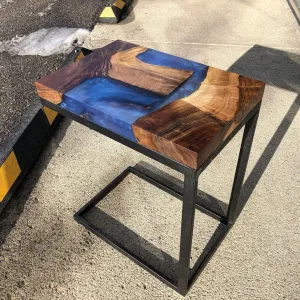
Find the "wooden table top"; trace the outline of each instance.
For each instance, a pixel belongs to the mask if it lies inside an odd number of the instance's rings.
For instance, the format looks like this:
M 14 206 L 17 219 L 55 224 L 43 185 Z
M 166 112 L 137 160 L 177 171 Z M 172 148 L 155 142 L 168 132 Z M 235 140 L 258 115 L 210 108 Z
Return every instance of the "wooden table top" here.
M 64 67 L 51 74 L 46 76 L 35 82 L 38 95 L 42 98 L 68 111 L 164 155 L 192 168 L 197 169 L 227 137 L 232 131 L 262 99 L 264 88 L 264 83 L 256 80 L 150 49 L 118 40 L 102 48 L 96 50 L 82 59 Z

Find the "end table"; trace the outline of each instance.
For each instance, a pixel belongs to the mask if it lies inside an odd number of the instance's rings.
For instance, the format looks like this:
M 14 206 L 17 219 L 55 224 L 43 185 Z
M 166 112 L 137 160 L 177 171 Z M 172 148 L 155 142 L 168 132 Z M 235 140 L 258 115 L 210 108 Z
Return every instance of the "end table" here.
M 249 156 L 264 90 L 264 83 L 256 80 L 133 44 L 121 41 L 115 41 L 35 82 L 36 88 L 43 105 L 55 111 L 103 134 L 126 146 L 139 152 L 184 174 L 184 189 L 175 184 L 166 183 L 146 170 L 130 166 L 74 215 L 76 220 L 104 240 L 181 294 L 185 296 L 235 221 L 236 210 Z M 119 184 L 131 172 L 183 201 L 182 210 L 180 249 L 177 280 L 172 281 L 126 248 L 110 239 L 101 231 L 84 219 L 84 215 Z M 245 127 L 227 214 L 223 215 L 199 203 L 197 196 L 198 177 L 244 125 Z M 227 226 L 224 234 L 217 239 L 206 254 L 196 262 L 196 266 L 191 272 L 190 263 L 194 218 L 196 208 Z

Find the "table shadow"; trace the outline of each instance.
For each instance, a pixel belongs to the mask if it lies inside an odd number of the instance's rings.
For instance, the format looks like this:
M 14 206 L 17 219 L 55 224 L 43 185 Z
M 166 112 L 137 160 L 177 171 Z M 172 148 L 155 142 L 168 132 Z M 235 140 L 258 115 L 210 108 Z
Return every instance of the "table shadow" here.
M 26 178 L 20 185 L 15 193 L 5 207 L 0 215 L 0 249 L 5 242 L 9 234 L 14 227 L 24 209 L 25 205 L 31 194 L 31 193 L 43 172 L 47 167 L 60 143 L 63 139 L 65 135 L 67 130 L 71 123 L 71 120 L 64 118 L 61 122 L 60 126 L 54 130 L 51 142 L 48 143 L 40 155 L 41 159 L 37 159 L 32 168 L 32 171 L 29 172 Z M 40 200 L 36 197 L 31 201 L 37 202 Z
M 292 104 L 278 127 L 271 137 L 266 147 L 253 168 L 243 185 L 236 216 L 236 219 L 243 209 L 269 164 L 294 120 L 299 110 L 300 102 L 300 55 L 276 49 L 255 45 L 234 63 L 228 70 L 228 71 L 237 73 L 264 81 L 266 84 L 290 91 L 298 94 L 296 98 Z M 259 139 L 258 134 L 254 138 Z
M 124 250 L 150 268 L 156 272 L 162 277 L 166 277 L 171 282 L 176 285 L 178 273 L 178 260 L 148 241 L 132 230 L 99 208 L 95 206 L 83 215 L 82 218 L 90 224 L 88 225 L 96 231 L 99 232 L 116 245 Z M 217 249 L 231 228 L 221 223 L 217 227 L 205 246 L 192 268 L 190 268 L 190 279 L 194 276 L 199 268 L 202 270 L 208 262 L 212 255 Z
M 184 185 L 183 181 L 167 173 L 144 161 L 141 161 L 133 167 L 147 174 L 151 174 L 152 177 L 161 182 L 175 190 L 183 194 Z M 218 214 L 225 217 L 227 212 L 228 204 L 209 194 L 199 189 L 198 188 L 197 193 L 196 203 L 201 206 L 208 208 Z M 203 210 L 199 209 L 200 211 L 204 212 Z
M 176 280 L 178 260 L 168 254 L 154 245 L 126 226 L 99 208 L 95 206 L 85 213 L 82 218 L 88 222 L 90 226 L 98 231 L 119 247 L 124 249 L 132 255 L 142 261 L 146 265 L 155 270 L 158 274 L 162 275 L 175 284 Z

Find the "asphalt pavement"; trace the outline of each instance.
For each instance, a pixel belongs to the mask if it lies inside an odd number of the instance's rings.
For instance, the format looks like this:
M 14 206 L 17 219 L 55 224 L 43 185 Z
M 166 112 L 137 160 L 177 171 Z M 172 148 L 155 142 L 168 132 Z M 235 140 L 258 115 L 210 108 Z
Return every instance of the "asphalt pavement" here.
M 65 28 L 79 28 L 92 29 L 96 22 L 100 12 L 109 0 L 69 0 L 63 1 L 49 0 L 33 1 L 35 0 L 23 1 L 17 0 L 13 1 L 7 0 L 0 0 L 0 42 L 9 41 L 19 36 L 28 35 L 41 29 L 54 27 Z M 38 100 L 35 94 L 33 83 L 36 79 L 58 68 L 62 63 L 66 54 L 41 57 L 42 56 L 13 56 L 6 52 L 0 52 L 0 140 L 0 145 L 8 138 L 10 133 L 21 120 L 25 113 L 33 103 Z

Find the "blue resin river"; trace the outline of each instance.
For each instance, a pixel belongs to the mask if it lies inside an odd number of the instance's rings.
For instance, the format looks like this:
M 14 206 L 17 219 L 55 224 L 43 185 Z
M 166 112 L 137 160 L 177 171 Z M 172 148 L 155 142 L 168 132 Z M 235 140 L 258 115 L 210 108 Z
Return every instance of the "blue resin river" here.
M 76 114 L 84 116 L 85 118 L 122 136 L 131 140 L 136 141 L 132 129 L 132 125 L 137 119 L 146 115 L 178 99 L 188 96 L 200 87 L 201 82 L 204 80 L 207 74 L 208 66 L 180 58 L 154 50 L 149 49 L 137 56 L 142 61 L 154 65 L 169 67 L 184 70 L 192 70 L 193 74 L 186 81 L 170 94 L 166 96 L 162 96 L 157 94 L 122 82 L 117 80 L 105 77 L 99 77 L 88 79 L 78 85 L 65 93 L 59 106 Z

